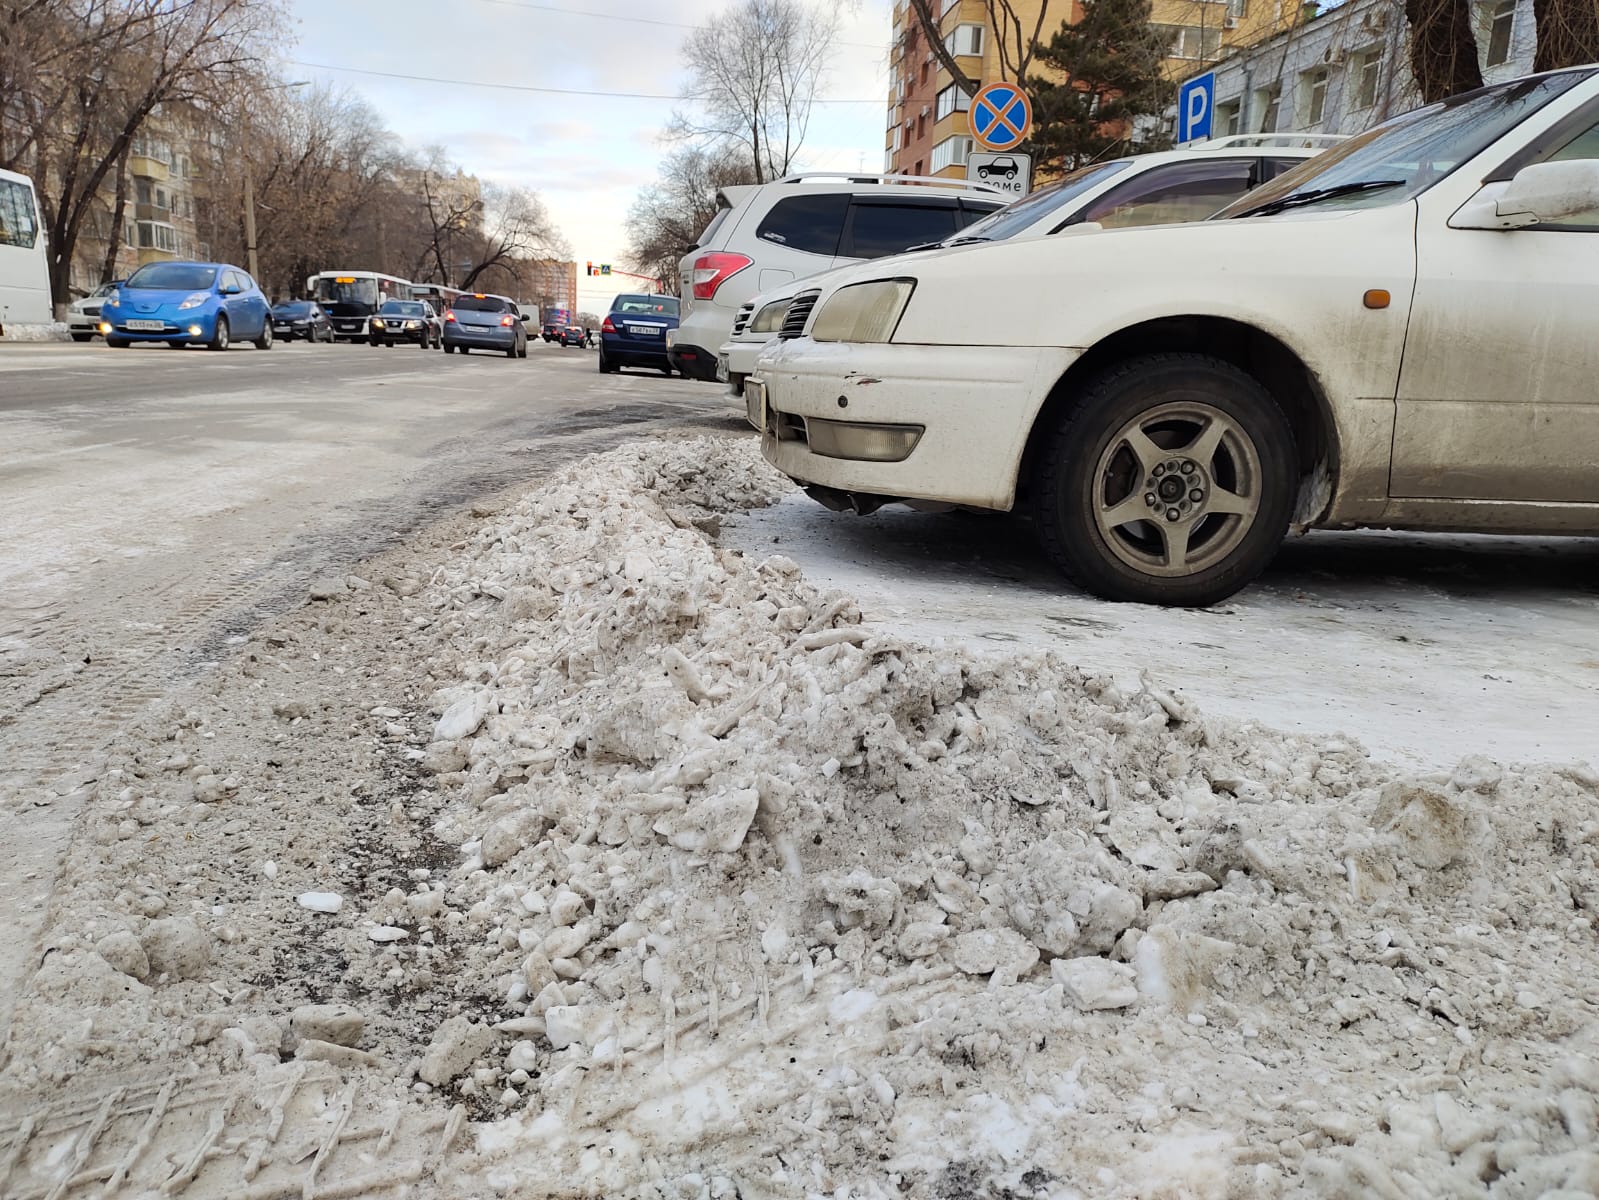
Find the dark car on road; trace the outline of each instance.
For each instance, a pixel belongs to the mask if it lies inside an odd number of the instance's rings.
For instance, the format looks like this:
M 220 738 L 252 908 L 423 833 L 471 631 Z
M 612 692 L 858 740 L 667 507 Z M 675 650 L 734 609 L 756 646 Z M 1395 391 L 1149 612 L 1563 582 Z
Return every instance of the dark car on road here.
M 277 304 L 272 307 L 272 326 L 275 337 L 286 342 L 298 338 L 313 342 L 333 342 L 335 338 L 332 323 L 324 309 L 314 301 L 296 300 Z
M 624 366 L 656 368 L 669 376 L 673 373 L 666 345 L 666 331 L 678 328 L 679 321 L 679 302 L 677 298 L 663 295 L 623 294 L 615 298 L 601 328 L 599 371 L 612 374 Z
M 570 325 L 563 328 L 559 334 L 560 343 L 563 347 L 576 346 L 581 348 L 587 342 L 587 332 L 582 326 Z
M 499 350 L 510 357 L 527 357 L 527 337 L 521 314 L 514 301 L 502 296 L 483 294 L 463 294 L 455 299 L 444 315 L 442 346 L 447 354 L 459 349 L 463 354 L 473 349 Z
M 418 300 L 392 300 L 384 302 L 371 320 L 369 340 L 371 345 L 391 347 L 397 343 L 417 344 L 426 351 L 442 342 L 442 323 L 432 307 L 427 302 Z

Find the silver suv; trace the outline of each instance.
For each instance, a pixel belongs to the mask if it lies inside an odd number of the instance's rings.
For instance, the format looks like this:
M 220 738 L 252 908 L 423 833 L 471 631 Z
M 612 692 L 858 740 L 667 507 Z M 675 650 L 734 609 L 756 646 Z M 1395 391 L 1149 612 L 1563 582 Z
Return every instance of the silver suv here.
M 717 213 L 680 264 L 682 320 L 668 347 L 672 366 L 686 377 L 710 381 L 717 378 L 717 351 L 729 337 L 739 308 L 756 294 L 835 267 L 898 253 L 914 245 L 942 241 L 1005 205 L 1010 197 L 994 188 L 958 180 L 910 176 L 825 173 L 788 176 L 767 184 L 726 187 L 717 194 Z

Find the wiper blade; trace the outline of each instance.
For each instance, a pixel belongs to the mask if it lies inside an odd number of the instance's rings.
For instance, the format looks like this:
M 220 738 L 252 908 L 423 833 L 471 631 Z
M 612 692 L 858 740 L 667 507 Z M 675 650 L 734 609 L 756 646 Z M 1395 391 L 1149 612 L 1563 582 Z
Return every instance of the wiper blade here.
M 971 235 L 969 236 L 959 236 L 948 240 L 942 244 L 946 246 L 954 246 L 991 241 L 993 239 L 988 235 Z
M 1292 194 L 1236 214 L 1233 219 L 1251 216 L 1267 215 L 1310 204 L 1333 197 L 1402 186 L 1408 181 L 1403 180 L 1385 179 L 1351 182 Z

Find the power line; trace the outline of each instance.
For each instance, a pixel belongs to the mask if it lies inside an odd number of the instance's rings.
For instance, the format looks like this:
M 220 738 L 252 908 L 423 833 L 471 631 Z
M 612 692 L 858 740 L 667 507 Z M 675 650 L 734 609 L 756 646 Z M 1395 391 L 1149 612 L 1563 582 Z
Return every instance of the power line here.
M 447 78 L 391 72 L 286 59 L 291 65 L 306 69 L 342 72 L 407 81 L 469 87 L 583 97 L 632 99 L 677 102 L 685 99 L 679 95 L 635 93 L 612 91 L 569 89 Z M 883 106 L 886 102 L 885 98 L 863 99 L 836 99 L 816 98 L 813 104 L 869 104 Z
M 510 8 L 546 12 L 568 16 L 608 20 L 636 24 L 687 30 L 694 30 L 701 27 L 692 24 L 649 18 L 580 10 L 533 2 L 533 0 L 479 0 L 479 2 Z M 889 48 L 887 43 L 840 42 L 836 44 L 885 52 Z

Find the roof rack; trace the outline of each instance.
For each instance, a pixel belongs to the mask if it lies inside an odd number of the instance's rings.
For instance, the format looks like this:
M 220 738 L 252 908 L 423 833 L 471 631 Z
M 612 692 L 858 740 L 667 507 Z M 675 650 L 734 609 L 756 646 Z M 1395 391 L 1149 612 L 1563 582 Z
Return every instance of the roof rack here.
M 1230 135 L 1205 141 L 1185 148 L 1195 150 L 1211 150 L 1249 146 L 1277 146 L 1288 147 L 1331 146 L 1348 139 L 1345 135 L 1310 133 L 1277 132 L 1267 133 Z
M 854 183 L 870 184 L 883 183 L 912 183 L 948 187 L 960 190 L 975 190 L 991 192 L 1002 195 L 1010 195 L 1004 189 L 987 184 L 943 177 L 842 171 L 819 171 L 797 173 L 784 176 L 772 182 L 786 184 L 816 179 L 839 179 Z

